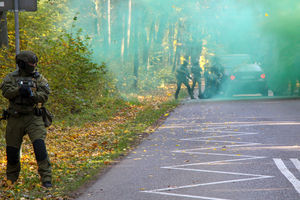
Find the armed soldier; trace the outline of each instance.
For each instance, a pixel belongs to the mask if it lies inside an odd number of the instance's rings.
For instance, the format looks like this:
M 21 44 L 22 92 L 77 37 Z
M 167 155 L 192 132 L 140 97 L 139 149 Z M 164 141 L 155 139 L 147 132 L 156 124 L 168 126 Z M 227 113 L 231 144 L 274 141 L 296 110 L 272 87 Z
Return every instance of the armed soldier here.
M 222 66 L 219 59 L 216 55 L 214 58 L 213 56 L 211 67 L 211 73 L 213 73 L 214 74 L 216 78 L 215 78 L 216 80 L 215 81 L 216 93 L 220 91 L 221 86 L 223 82 L 224 70 L 223 64 Z
M 192 82 L 193 81 L 191 90 L 194 91 L 194 89 L 197 82 L 198 84 L 198 97 L 199 99 L 202 98 L 201 85 L 201 74 L 202 70 L 199 65 L 199 62 L 197 61 L 194 63 L 193 64 L 191 68 L 191 72 L 193 76 Z
M 24 134 L 28 134 L 31 141 L 32 142 L 35 155 L 38 166 L 38 171 L 40 175 L 43 186 L 47 188 L 52 187 L 51 179 L 52 179 L 51 167 L 47 152 L 45 143 L 46 131 L 41 113 L 41 109 L 39 109 L 39 105 L 43 104 L 48 100 L 48 96 L 50 93 L 50 89 L 46 79 L 40 74 L 36 70 L 38 59 L 34 53 L 30 51 L 21 51 L 16 57 L 16 62 L 19 69 L 7 75 L 4 79 L 0 87 L 2 91 L 3 96 L 9 100 L 8 116 L 7 120 L 6 135 L 5 134 L 6 144 L 7 164 L 6 173 L 7 179 L 13 183 L 17 181 L 21 169 L 20 162 L 20 150 Z
M 217 57 L 213 57 L 212 61 L 209 67 L 207 66 L 205 69 L 204 75 L 205 77 L 205 88 L 204 97 L 206 98 L 210 98 L 216 95 L 220 92 L 222 82 L 223 82 L 224 69 L 222 65 L 220 63 L 218 58 Z
M 190 76 L 189 71 L 187 67 L 188 64 L 185 60 L 184 63 L 176 70 L 177 88 L 175 94 L 175 99 L 178 99 L 178 97 L 181 87 L 182 83 L 186 86 L 189 94 L 192 100 L 193 99 L 194 99 L 193 93 L 189 85 L 189 83 L 188 79 L 193 79 Z

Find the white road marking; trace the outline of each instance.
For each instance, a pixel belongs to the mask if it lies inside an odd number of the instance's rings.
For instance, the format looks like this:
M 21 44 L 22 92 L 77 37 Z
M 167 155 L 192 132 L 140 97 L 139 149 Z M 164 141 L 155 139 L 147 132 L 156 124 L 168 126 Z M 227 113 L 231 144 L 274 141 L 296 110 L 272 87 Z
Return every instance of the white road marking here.
M 174 167 L 174 168 L 177 167 L 195 166 L 196 165 L 210 165 L 218 163 L 230 162 L 241 161 L 250 160 L 255 159 L 264 158 L 266 157 L 253 157 L 249 158 L 236 159 L 226 160 L 222 160 L 205 162 L 201 163 L 195 163 L 180 165 L 161 167 L 161 168 L 165 169 L 163 168 L 168 169 Z M 242 157 L 244 156 L 240 156 L 238 157 Z
M 192 149 L 178 150 L 173 151 L 171 152 L 178 153 L 185 153 L 193 151 L 206 150 L 210 150 L 215 149 L 222 148 L 225 146 L 223 145 L 219 146 L 214 146 L 210 147 L 196 148 Z M 240 147 L 249 146 L 253 146 L 262 145 L 259 143 L 245 143 L 247 144 L 237 145 L 227 145 L 227 147 Z
M 212 127 L 211 131 L 202 131 L 202 133 L 230 133 L 226 135 L 208 136 L 180 139 L 185 141 L 204 142 L 208 142 L 223 143 L 223 145 L 216 146 L 207 148 L 206 147 L 202 148 L 187 149 L 172 151 L 172 153 L 184 153 L 192 155 L 196 154 L 233 157 L 240 157 L 236 159 L 229 159 L 198 163 L 192 163 L 181 165 L 166 166 L 160 168 L 167 169 L 178 170 L 207 173 L 232 175 L 239 176 L 250 176 L 250 178 L 236 179 L 221 181 L 188 185 L 164 188 L 146 191 L 141 192 L 156 194 L 182 197 L 198 199 L 217 200 L 224 200 L 217 198 L 182 194 L 167 192 L 181 189 L 192 188 L 197 187 L 211 185 L 231 183 L 256 180 L 260 179 L 273 178 L 273 176 L 254 174 L 236 172 L 218 171 L 190 168 L 193 166 L 209 165 L 214 164 L 228 162 L 232 162 L 250 160 L 261 159 L 266 157 L 247 155 L 228 154 L 220 153 L 213 153 L 203 152 L 203 150 L 208 150 L 224 148 L 224 143 L 230 143 L 230 145 L 226 145 L 226 148 L 230 147 L 247 146 L 254 146 L 261 145 L 260 143 L 242 142 L 238 141 L 214 140 L 209 140 L 206 138 L 221 138 L 237 136 L 252 135 L 259 133 L 252 133 L 223 130 L 225 131 L 213 131 L 213 129 L 217 127 Z
M 300 194 L 300 182 L 287 168 L 282 160 L 277 158 L 275 158 L 273 159 L 276 165 L 281 172 L 289 181 L 294 187 L 296 191 Z
M 293 163 L 295 165 L 296 169 L 298 169 L 299 172 L 300 170 L 300 161 L 297 159 L 290 159 Z
M 226 140 L 228 141 L 216 140 L 210 140 L 208 139 L 204 140 L 200 138 L 192 138 L 188 139 L 182 139 L 180 140 L 190 141 L 194 141 L 198 142 L 196 141 L 209 142 L 224 143 L 230 143 L 245 144 L 249 144 L 249 142 L 242 142 L 234 141 Z M 250 143 L 253 144 L 261 144 L 259 143 Z
M 204 172 L 211 173 L 224 174 L 233 175 L 246 176 L 263 177 L 272 177 L 270 176 L 261 175 L 255 174 L 239 173 L 232 172 L 220 171 L 207 170 L 195 169 L 187 168 L 171 167 L 163 167 L 166 169 L 183 170 L 187 171 Z
M 197 199 L 212 200 L 229 200 L 227 199 L 214 198 L 201 196 L 190 195 L 178 194 L 163 192 L 154 192 L 148 191 L 144 191 L 142 192 L 148 193 L 152 193 L 164 195 L 171 196 L 183 197 Z
M 214 138 L 225 137 L 241 136 L 248 135 L 254 135 L 259 133 L 254 133 L 238 132 L 234 132 L 236 133 L 240 133 L 238 134 L 231 134 L 225 135 L 213 136 L 214 137 Z M 217 133 L 215 132 L 220 133 L 232 133 L 232 131 L 218 131 L 220 132 L 216 131 L 201 131 L 201 133 Z M 211 138 L 212 136 L 205 136 L 206 137 L 197 137 L 200 138 Z M 180 139 L 183 140 L 189 140 L 192 138 L 188 138 L 186 139 Z M 191 130 L 187 130 L 188 133 Z
M 230 122 L 212 123 L 208 123 L 198 124 L 199 128 L 201 128 L 212 129 L 209 127 L 213 126 L 214 129 L 225 128 L 239 127 L 256 126 L 276 126 L 295 125 L 300 125 L 300 122 L 298 121 L 261 121 L 259 122 Z M 179 124 L 170 125 L 161 127 L 158 129 L 167 129 L 178 128 L 195 127 L 195 124 L 183 124 L 177 123 Z M 200 131 L 202 132 L 203 131 L 199 130 Z M 197 128 L 193 129 L 194 130 Z
M 248 181 L 253 180 L 269 178 L 272 178 L 272 176 L 264 176 L 260 177 L 247 178 L 241 179 L 235 179 L 223 181 L 212 182 L 206 183 L 197 184 L 181 186 L 176 186 L 172 187 L 164 188 L 148 191 L 144 191 L 142 192 L 155 193 L 163 191 L 170 191 L 174 190 L 190 188 L 202 186 L 214 185 L 228 183 L 232 183 Z

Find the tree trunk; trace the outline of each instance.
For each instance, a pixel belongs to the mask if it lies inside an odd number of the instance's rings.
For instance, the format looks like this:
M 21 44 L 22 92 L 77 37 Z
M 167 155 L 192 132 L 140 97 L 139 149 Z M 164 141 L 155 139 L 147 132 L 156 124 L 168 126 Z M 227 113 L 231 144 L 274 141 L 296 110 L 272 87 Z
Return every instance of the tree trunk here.
M 138 78 L 139 62 L 139 54 L 137 46 L 135 46 L 134 61 L 134 72 L 135 80 L 134 78 L 133 88 L 137 90 L 138 88 Z M 139 42 L 135 42 L 136 45 Z M 136 39 L 137 41 L 137 38 Z
M 172 65 L 173 64 L 174 56 L 174 49 L 173 45 L 174 39 L 174 31 L 173 24 L 170 24 L 169 27 L 169 38 L 168 36 L 169 40 L 169 65 Z
M 121 49 L 121 61 L 124 66 L 124 61 L 125 47 L 126 43 L 125 45 L 126 37 L 126 25 L 125 18 L 125 14 L 123 14 L 122 19 L 122 34 Z
M 127 5 L 129 5 L 128 16 L 128 20 L 127 35 L 127 48 L 131 47 L 130 46 L 130 42 L 131 26 L 131 22 L 132 6 L 132 0 L 129 0 L 129 4 Z
M 134 20 L 132 24 L 132 32 L 133 38 L 132 36 L 133 42 L 133 46 L 132 46 L 134 53 L 134 65 L 133 74 L 135 78 L 134 79 L 133 88 L 136 90 L 138 90 L 139 72 L 139 64 L 140 66 L 139 59 L 139 45 L 140 33 L 139 29 L 141 26 L 140 20 L 142 19 L 141 14 L 142 13 L 137 10 L 139 9 L 135 9 L 135 11 L 136 11 L 134 16 L 135 16 Z M 137 2 L 132 5 L 133 7 L 133 8 L 137 6 Z
M 0 47 L 4 46 L 8 47 L 8 38 L 7 23 L 6 12 L 0 12 Z
M 111 0 L 108 0 L 107 5 L 107 17 L 108 23 L 107 21 L 108 25 L 108 44 L 110 47 L 111 43 Z

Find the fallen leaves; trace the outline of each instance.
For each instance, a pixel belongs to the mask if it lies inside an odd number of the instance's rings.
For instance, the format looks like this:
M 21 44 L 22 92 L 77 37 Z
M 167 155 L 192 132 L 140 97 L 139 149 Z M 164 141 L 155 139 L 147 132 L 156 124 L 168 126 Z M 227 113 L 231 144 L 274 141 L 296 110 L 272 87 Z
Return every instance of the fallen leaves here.
M 37 167 L 31 143 L 27 135 L 22 146 L 22 155 L 21 159 L 22 167 L 21 173 L 17 183 L 13 184 L 2 179 L 0 186 L 0 199 L 69 199 L 64 194 L 69 190 L 73 188 L 82 181 L 91 178 L 90 173 L 94 173 L 99 168 L 113 163 L 113 159 L 123 154 L 129 149 L 128 145 L 136 140 L 140 136 L 134 132 L 131 126 L 136 126 L 135 120 L 139 114 L 144 112 L 145 108 L 153 108 L 150 113 L 153 114 L 154 110 L 162 108 L 161 104 L 170 98 L 167 95 L 163 96 L 146 96 L 143 98 L 140 96 L 143 102 L 137 105 L 129 103 L 116 114 L 106 121 L 88 123 L 81 127 L 68 127 L 63 124 L 60 126 L 54 125 L 49 128 L 46 142 L 49 155 L 53 169 L 53 182 L 54 188 L 50 190 L 45 190 L 41 185 L 37 171 Z M 4 146 L 0 146 L 0 177 L 5 177 L 6 158 Z M 147 128 L 144 123 L 139 122 L 144 126 L 138 127 L 137 132 L 142 132 Z M 130 121 L 134 122 L 129 126 L 123 126 Z M 134 158 L 134 160 L 140 160 L 143 158 Z M 169 116 L 168 112 L 165 116 Z

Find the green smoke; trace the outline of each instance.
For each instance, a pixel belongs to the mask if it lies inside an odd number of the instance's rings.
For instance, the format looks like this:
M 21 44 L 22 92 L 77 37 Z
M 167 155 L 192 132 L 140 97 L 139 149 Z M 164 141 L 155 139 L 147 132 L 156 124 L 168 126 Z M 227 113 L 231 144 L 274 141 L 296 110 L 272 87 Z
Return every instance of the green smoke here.
M 268 71 L 272 76 L 270 82 L 275 92 L 285 95 L 290 94 L 298 94 L 296 87 L 300 77 L 300 60 L 299 56 L 300 46 L 300 2 L 291 0 L 281 1 L 273 1 L 265 0 L 261 2 L 268 11 L 268 17 L 265 18 L 261 26 L 264 36 L 272 38 L 269 50 L 269 58 L 266 58 L 265 64 Z
M 192 61 L 199 60 L 200 55 L 204 55 L 203 48 L 207 50 L 204 56 L 230 54 L 248 54 L 252 56 L 254 61 L 260 63 L 266 72 L 269 88 L 279 95 L 286 95 L 296 87 L 300 72 L 297 68 L 299 64 L 299 42 L 300 4 L 293 0 L 278 1 L 266 0 L 243 1 L 235 0 L 192 0 L 186 1 L 177 0 L 70 0 L 70 6 L 73 10 L 76 28 L 71 29 L 82 28 L 83 32 L 91 37 L 91 47 L 94 53 L 94 57 L 97 62 L 107 62 L 111 70 L 115 75 L 119 88 L 123 90 L 128 88 L 143 89 L 157 88 L 165 83 L 174 83 L 173 71 L 180 63 L 180 56 Z

